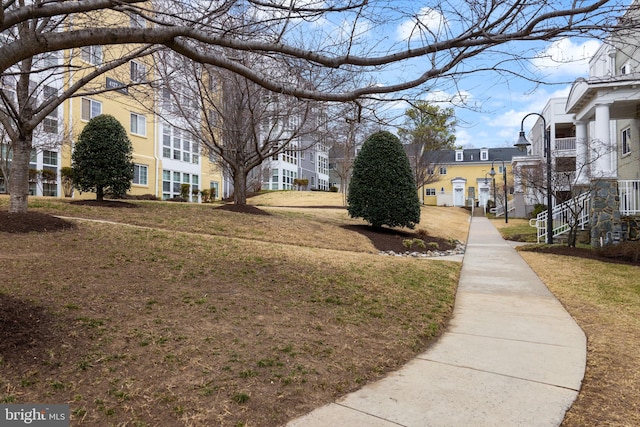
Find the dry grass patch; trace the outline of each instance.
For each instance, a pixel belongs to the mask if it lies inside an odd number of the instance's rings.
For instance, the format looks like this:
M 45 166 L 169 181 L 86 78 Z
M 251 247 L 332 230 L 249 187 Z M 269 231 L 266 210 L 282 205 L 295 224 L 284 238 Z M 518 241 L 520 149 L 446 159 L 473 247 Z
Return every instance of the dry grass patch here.
M 504 238 L 508 240 L 533 243 L 537 243 L 537 233 L 536 228 L 529 225 L 529 220 L 525 219 L 513 218 L 507 223 L 505 223 L 504 219 L 492 219 L 492 224 L 498 229 L 502 236 Z
M 421 206 L 421 218 L 420 222 L 415 229 L 424 229 L 430 235 L 445 238 L 450 238 L 458 240 L 462 242 L 466 242 L 468 234 L 470 221 L 470 212 L 462 208 L 450 207 Z
M 284 192 L 270 192 L 248 199 L 248 203 L 256 206 L 265 207 L 268 211 L 273 212 L 272 207 L 295 207 L 299 209 L 287 209 L 294 212 L 303 213 L 308 217 L 321 218 L 328 221 L 335 219 L 342 221 L 350 221 L 349 217 L 343 204 L 343 194 L 323 192 L 306 192 L 286 191 Z M 443 238 L 449 238 L 461 241 L 466 241 L 469 225 L 470 212 L 462 208 L 427 206 L 421 206 L 421 222 L 416 226 L 416 230 L 424 230 L 428 235 Z M 362 219 L 352 219 L 353 223 L 362 224 Z M 326 209 L 306 209 L 314 207 L 323 207 Z
M 640 343 L 637 339 L 640 335 L 640 267 L 608 263 L 586 259 L 521 251 L 523 257 L 572 315 L 588 336 L 587 368 L 582 388 L 576 401 L 566 416 L 562 426 L 640 426 Z
M 0 325 L 6 338 L 0 345 L 0 400 L 5 403 L 43 402 L 70 403 L 74 425 L 118 425 L 277 426 L 399 367 L 424 349 L 441 331 L 452 309 L 460 264 L 434 261 L 428 263 L 410 259 L 386 258 L 361 251 L 365 244 L 355 243 L 356 234 L 330 224 L 289 215 L 254 216 L 217 211 L 209 206 L 136 201 L 134 209 L 113 209 L 71 205 L 65 201 L 36 199 L 37 211 L 137 224 L 160 229 L 150 229 L 81 221 L 76 229 L 53 233 L 0 234 L 0 259 L 4 267 L 0 284 Z M 331 235 L 347 241 L 351 251 L 319 248 Z M 325 232 L 321 238 L 305 236 L 319 226 Z
M 188 204 L 190 203 L 133 201 L 125 202 L 136 208 L 122 209 L 105 206 L 94 206 L 78 205 L 68 200 L 45 198 L 34 198 L 30 203 L 30 209 L 60 216 L 105 220 L 134 225 L 202 234 L 214 235 L 276 243 L 291 244 L 298 246 L 315 247 L 373 253 L 378 252 L 368 239 L 354 232 L 346 230 L 338 226 L 349 222 L 343 222 L 337 217 L 296 213 L 288 210 L 270 210 L 271 215 L 244 215 L 219 209 L 219 205 Z
M 247 200 L 248 204 L 261 207 L 264 206 L 290 206 L 295 207 L 326 206 L 345 207 L 344 194 L 335 192 L 307 191 L 274 191 L 260 194 Z

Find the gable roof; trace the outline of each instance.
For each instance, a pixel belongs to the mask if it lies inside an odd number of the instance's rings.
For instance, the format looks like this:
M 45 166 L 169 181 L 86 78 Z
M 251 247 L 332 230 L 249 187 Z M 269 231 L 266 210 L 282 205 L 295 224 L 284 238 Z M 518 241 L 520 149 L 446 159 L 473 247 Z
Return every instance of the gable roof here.
M 499 148 L 477 149 L 476 148 L 457 150 L 441 150 L 433 152 L 427 152 L 424 154 L 427 159 L 433 159 L 435 163 L 455 165 L 453 164 L 478 163 L 490 163 L 497 160 L 501 160 L 506 163 L 510 163 L 513 157 L 524 155 L 519 151 L 517 147 L 503 147 Z M 488 151 L 488 160 L 480 160 L 481 151 L 486 150 Z M 456 151 L 463 151 L 463 161 L 456 161 Z

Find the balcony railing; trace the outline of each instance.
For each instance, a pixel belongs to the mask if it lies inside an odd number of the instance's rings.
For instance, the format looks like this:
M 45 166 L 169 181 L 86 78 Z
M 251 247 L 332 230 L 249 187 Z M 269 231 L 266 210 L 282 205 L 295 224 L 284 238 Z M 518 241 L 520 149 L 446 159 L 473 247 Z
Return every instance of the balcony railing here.
M 552 211 L 553 219 L 553 237 L 566 233 L 571 229 L 573 225 L 583 229 L 590 223 L 591 199 L 587 191 L 576 198 L 567 201 L 554 207 Z M 631 216 L 640 215 L 640 180 L 618 180 L 618 191 L 620 203 L 619 208 L 621 216 Z M 539 243 L 543 241 L 546 234 L 547 219 L 548 211 L 544 210 L 534 219 L 530 219 L 530 225 L 537 228 L 537 238 Z
M 571 137 L 569 138 L 556 138 L 555 141 L 555 150 L 559 151 L 570 150 L 575 150 L 576 148 L 576 137 Z
M 636 180 L 618 180 L 618 188 L 620 204 L 620 211 L 621 215 L 625 216 L 640 215 L 640 181 Z

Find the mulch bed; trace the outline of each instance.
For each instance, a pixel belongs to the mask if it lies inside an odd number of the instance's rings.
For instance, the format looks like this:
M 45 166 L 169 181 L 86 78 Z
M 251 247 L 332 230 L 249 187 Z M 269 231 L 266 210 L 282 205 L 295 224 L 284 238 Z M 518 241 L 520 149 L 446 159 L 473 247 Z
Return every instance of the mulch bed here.
M 603 262 L 640 266 L 640 242 L 626 242 L 621 244 L 612 246 L 599 250 L 595 250 L 587 248 L 571 247 L 564 245 L 542 246 L 529 247 L 525 246 L 519 250 L 532 251 L 540 253 L 545 253 L 563 256 L 567 256 L 590 259 Z
M 46 214 L 30 211 L 26 213 L 10 213 L 6 211 L 0 211 L 0 232 L 15 233 L 44 232 L 52 232 L 76 228 L 76 225 L 72 222 L 68 221 Z

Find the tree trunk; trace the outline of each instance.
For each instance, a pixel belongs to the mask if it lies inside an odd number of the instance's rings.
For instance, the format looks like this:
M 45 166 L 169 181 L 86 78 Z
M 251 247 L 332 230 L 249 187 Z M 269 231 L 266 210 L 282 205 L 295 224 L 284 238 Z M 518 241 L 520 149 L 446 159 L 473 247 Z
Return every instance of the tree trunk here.
M 568 234 L 567 246 L 572 247 L 576 247 L 577 239 L 577 224 L 576 226 L 572 226 L 569 231 Z
M 247 174 L 244 169 L 240 168 L 234 171 L 233 182 L 234 180 L 234 203 L 237 205 L 246 205 L 247 193 L 246 189 L 247 179 Z
M 14 141 L 12 151 L 13 157 L 12 157 L 10 177 L 8 184 L 8 190 L 10 195 L 9 213 L 26 213 L 28 208 L 29 182 L 29 165 L 32 147 L 32 132 L 27 134 Z
M 104 190 L 102 186 L 97 186 L 96 189 L 96 199 L 99 201 L 103 201 L 104 199 Z

